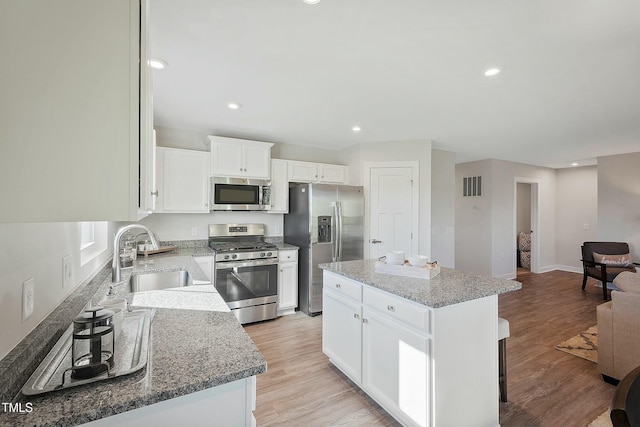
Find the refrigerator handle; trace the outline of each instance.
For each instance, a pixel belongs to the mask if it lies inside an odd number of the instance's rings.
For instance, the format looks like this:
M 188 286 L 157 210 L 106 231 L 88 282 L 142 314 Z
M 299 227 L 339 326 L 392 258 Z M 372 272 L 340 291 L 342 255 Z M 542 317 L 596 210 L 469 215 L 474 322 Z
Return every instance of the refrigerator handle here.
M 341 202 L 336 202 L 337 214 L 337 234 L 336 238 L 337 252 L 337 257 L 338 261 L 342 261 L 342 241 L 343 223 L 342 210 L 342 206 Z
M 339 234 L 338 227 L 338 208 L 337 203 L 332 203 L 332 207 L 333 209 L 331 223 L 332 221 L 331 228 L 331 238 L 332 258 L 332 262 L 336 262 L 339 261 L 338 256 L 338 241 Z

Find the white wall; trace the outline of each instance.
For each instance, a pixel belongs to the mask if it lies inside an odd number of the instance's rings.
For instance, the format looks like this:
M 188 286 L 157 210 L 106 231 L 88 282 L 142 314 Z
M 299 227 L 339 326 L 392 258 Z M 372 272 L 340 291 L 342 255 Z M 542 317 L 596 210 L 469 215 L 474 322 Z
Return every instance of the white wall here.
M 72 223 L 50 223 L 0 224 L 0 326 L 0 359 L 6 356 L 8 352 L 24 338 L 80 284 L 104 266 L 111 256 L 113 235 L 116 224 L 109 223 L 107 250 L 103 252 L 96 258 L 83 266 L 80 265 L 80 223 Z M 22 283 L 31 278 L 35 278 L 34 314 L 26 320 L 22 321 Z M 72 285 L 66 288 L 62 287 L 62 257 L 72 254 Z
M 539 268 L 538 273 L 555 269 L 556 257 L 555 247 L 556 233 L 556 171 L 553 169 L 518 163 L 496 160 L 492 160 L 493 166 L 492 182 L 493 202 L 493 228 L 492 232 L 493 242 L 492 252 L 493 258 L 492 275 L 498 277 L 506 277 L 513 278 L 516 274 L 515 205 L 515 188 L 517 179 L 522 179 L 537 183 L 539 200 L 538 209 L 539 228 L 532 224 L 533 235 L 531 239 L 538 239 L 539 257 L 537 261 Z M 536 257 L 535 248 L 535 242 L 532 251 L 532 257 Z M 532 266 L 536 263 L 532 259 Z
M 140 221 L 140 223 L 150 228 L 157 236 L 162 241 L 187 240 L 195 240 L 208 239 L 208 224 L 214 224 L 247 223 L 262 223 L 266 225 L 266 234 L 269 236 L 283 236 L 283 214 L 271 214 L 260 212 L 213 212 L 215 213 L 173 214 L 152 214 Z
M 430 256 L 431 246 L 431 184 L 432 144 L 430 140 L 424 141 L 407 141 L 360 144 L 340 151 L 340 163 L 349 165 L 349 183 L 353 185 L 365 185 L 367 180 L 365 176 L 364 163 L 371 162 L 419 161 L 420 174 L 419 231 L 419 253 Z M 368 232 L 369 226 L 367 217 L 365 227 L 365 240 L 368 241 L 369 237 Z M 365 188 L 365 204 L 368 204 L 368 195 Z
M 517 201 L 516 214 L 517 218 L 516 225 L 516 229 L 517 233 L 523 232 L 528 233 L 531 231 L 531 184 L 525 183 L 517 183 Z
M 598 157 L 598 240 L 605 241 L 623 241 L 629 243 L 633 262 L 640 262 L 640 153 Z
M 431 175 L 431 259 L 438 261 L 443 267 L 455 268 L 455 161 L 455 153 L 441 150 L 432 150 Z
M 556 256 L 556 264 L 559 269 L 581 273 L 582 269 L 580 245 L 586 241 L 598 241 L 598 166 L 586 166 L 584 167 L 567 168 L 557 170 L 557 175 Z M 588 228 L 584 229 L 586 223 Z
M 491 248 L 492 240 L 492 188 L 490 184 L 492 179 L 492 164 L 490 160 L 485 160 L 458 164 L 455 168 L 455 265 L 458 270 L 491 276 L 492 256 Z M 483 181 L 482 196 L 478 197 L 463 197 L 463 177 L 481 176 Z
M 534 239 L 538 239 L 539 255 L 538 264 L 541 272 L 555 269 L 556 201 L 556 170 L 518 163 L 496 160 L 486 160 L 456 165 L 456 267 L 462 270 L 498 277 L 513 278 L 516 274 L 515 202 L 516 186 L 518 181 L 537 183 L 539 198 L 539 230 L 532 224 Z M 477 175 L 483 176 L 483 197 L 461 197 L 462 177 Z

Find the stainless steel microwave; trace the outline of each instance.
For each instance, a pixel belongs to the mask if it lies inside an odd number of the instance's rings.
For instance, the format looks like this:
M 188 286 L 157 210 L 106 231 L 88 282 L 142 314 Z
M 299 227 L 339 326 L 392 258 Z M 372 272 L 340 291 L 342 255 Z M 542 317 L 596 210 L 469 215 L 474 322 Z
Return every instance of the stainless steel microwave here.
M 257 211 L 270 209 L 270 180 L 237 178 L 211 177 L 210 211 Z

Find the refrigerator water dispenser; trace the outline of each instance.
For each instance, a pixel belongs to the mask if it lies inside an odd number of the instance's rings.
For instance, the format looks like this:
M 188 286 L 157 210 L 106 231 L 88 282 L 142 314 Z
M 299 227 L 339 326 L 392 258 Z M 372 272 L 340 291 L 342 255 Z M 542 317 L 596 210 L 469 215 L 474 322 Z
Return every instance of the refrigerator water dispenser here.
M 332 216 L 318 216 L 318 243 L 327 243 L 331 242 L 331 222 Z

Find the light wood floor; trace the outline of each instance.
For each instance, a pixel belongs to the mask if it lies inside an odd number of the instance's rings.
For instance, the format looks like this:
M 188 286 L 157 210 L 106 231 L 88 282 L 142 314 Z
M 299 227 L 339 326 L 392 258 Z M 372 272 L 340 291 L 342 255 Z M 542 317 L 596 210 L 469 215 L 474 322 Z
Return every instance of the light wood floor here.
M 508 368 L 508 403 L 500 403 L 500 422 L 502 427 L 545 427 L 568 426 L 585 427 L 608 407 L 614 387 L 602 381 L 596 364 L 554 349 L 555 345 L 596 324 L 596 306 L 603 302 L 601 291 L 590 279 L 585 292 L 581 290 L 582 274 L 555 271 L 536 275 L 519 268 L 518 277 L 524 289 L 499 296 L 499 315 L 509 320 L 511 335 L 507 342 Z M 269 370 L 257 378 L 257 408 L 255 412 L 258 426 L 398 426 L 391 417 L 332 365 L 321 351 L 321 315 L 313 318 L 299 313 L 270 321 L 249 325 L 245 328 L 267 360 Z

